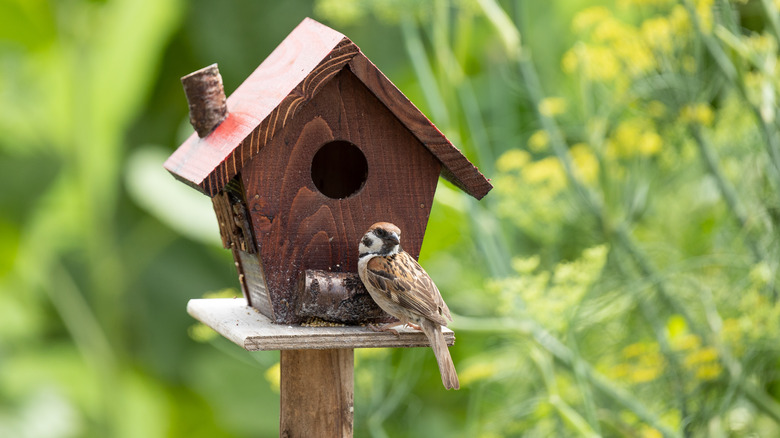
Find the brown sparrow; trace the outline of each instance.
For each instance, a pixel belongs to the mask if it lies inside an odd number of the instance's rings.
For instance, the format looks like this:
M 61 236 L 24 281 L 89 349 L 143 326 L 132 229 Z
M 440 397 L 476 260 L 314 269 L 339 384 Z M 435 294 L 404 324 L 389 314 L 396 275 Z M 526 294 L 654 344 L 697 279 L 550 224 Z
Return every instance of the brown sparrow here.
M 424 332 L 432 346 L 439 368 L 443 383 L 446 389 L 459 389 L 459 381 L 441 327 L 447 325 L 447 320 L 452 320 L 450 312 L 439 291 L 429 276 L 414 258 L 404 251 L 400 245 L 400 229 L 391 223 L 380 222 L 371 226 L 362 239 L 359 245 L 358 273 L 367 290 L 376 303 L 386 312 L 399 320 L 381 327 L 377 330 L 388 330 L 397 333 L 392 327 L 404 324 Z

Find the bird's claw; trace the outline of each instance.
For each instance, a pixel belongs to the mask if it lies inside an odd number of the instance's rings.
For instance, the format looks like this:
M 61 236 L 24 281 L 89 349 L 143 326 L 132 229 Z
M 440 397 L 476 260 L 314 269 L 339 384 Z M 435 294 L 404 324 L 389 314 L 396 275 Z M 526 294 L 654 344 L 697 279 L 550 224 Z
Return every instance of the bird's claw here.
M 397 330 L 393 329 L 392 327 L 399 325 L 396 323 L 391 323 L 393 324 L 382 325 L 384 326 L 379 326 L 379 327 L 369 323 L 368 328 L 371 330 L 376 332 L 380 332 L 387 331 L 393 333 L 396 337 L 400 336 L 400 335 Z

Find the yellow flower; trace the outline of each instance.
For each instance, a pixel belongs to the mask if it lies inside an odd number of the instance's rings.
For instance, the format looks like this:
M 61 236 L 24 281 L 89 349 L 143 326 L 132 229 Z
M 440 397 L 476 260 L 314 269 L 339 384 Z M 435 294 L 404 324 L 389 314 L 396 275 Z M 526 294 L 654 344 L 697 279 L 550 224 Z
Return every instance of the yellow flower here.
M 585 9 L 577 13 L 572 20 L 572 29 L 577 33 L 582 33 L 587 31 L 599 23 L 607 19 L 611 18 L 612 14 L 606 7 L 600 6 L 593 6 Z
M 644 74 L 656 68 L 657 63 L 655 57 L 647 45 L 637 36 L 633 35 L 617 41 L 613 43 L 616 52 L 624 64 L 630 74 L 636 76 Z
M 643 438 L 663 438 L 663 434 L 658 430 L 649 426 L 645 425 L 643 425 L 640 432 L 640 437 Z
M 554 191 L 558 191 L 564 188 L 566 183 L 566 179 L 564 171 L 560 162 L 554 157 L 549 157 L 531 163 L 526 166 L 522 175 L 526 182 L 530 184 L 545 184 Z
M 240 293 L 235 290 L 237 289 L 229 288 L 225 288 L 220 290 L 208 292 L 203 295 L 203 298 L 232 298 L 239 297 Z
M 622 363 L 616 365 L 612 367 L 608 377 L 615 379 L 623 379 L 627 377 L 631 370 L 631 366 L 628 364 Z
M 541 152 L 547 149 L 550 141 L 549 135 L 546 131 L 542 130 L 538 130 L 533 133 L 529 138 L 527 143 L 530 150 L 534 152 Z
M 701 338 L 697 335 L 688 333 L 678 336 L 672 338 L 670 343 L 673 350 L 679 351 L 694 350 L 700 347 L 701 343 Z
M 568 74 L 573 74 L 578 70 L 579 66 L 579 62 L 578 58 L 577 47 L 575 47 L 565 52 L 561 60 L 561 67 L 562 71 Z M 578 43 L 578 46 L 582 45 L 582 43 Z
M 674 36 L 672 27 L 670 21 L 666 18 L 660 17 L 646 20 L 642 23 L 640 31 L 645 42 L 653 49 L 662 53 L 669 54 L 673 49 Z
M 567 102 L 564 98 L 558 97 L 549 97 L 542 100 L 539 104 L 539 109 L 540 113 L 547 116 L 552 117 L 562 114 L 566 111 L 567 106 Z
M 681 120 L 686 123 L 697 124 L 709 126 L 713 123 L 714 118 L 714 114 L 711 108 L 707 104 L 699 103 L 701 104 L 689 105 L 682 108 L 680 115 Z
M 526 164 L 530 161 L 531 158 L 528 152 L 518 149 L 511 149 L 500 156 L 496 163 L 496 168 L 501 172 L 508 172 L 521 169 Z
M 578 171 L 580 176 L 585 182 L 590 183 L 595 182 L 598 176 L 599 168 L 599 163 L 596 157 L 585 143 L 579 143 L 571 146 L 570 153 L 573 161 Z
M 615 19 L 605 19 L 597 25 L 593 32 L 593 39 L 595 42 L 608 43 L 614 43 L 629 38 L 633 38 L 635 33 L 634 28 L 623 23 Z
M 188 333 L 191 339 L 195 340 L 197 342 L 208 342 L 218 337 L 218 333 L 206 325 L 199 322 L 189 326 Z
M 769 34 L 753 34 L 744 40 L 749 53 L 757 54 L 759 58 L 765 58 L 774 55 L 777 51 L 777 40 Z
M 646 364 L 656 363 L 662 360 L 660 354 L 659 345 L 654 342 L 643 341 L 631 344 L 623 348 L 622 353 L 623 357 L 635 363 Z
M 628 8 L 639 6 L 639 7 L 646 6 L 652 6 L 661 7 L 669 4 L 674 0 L 621 0 L 619 4 L 621 7 Z
M 696 14 L 698 17 L 702 32 L 707 33 L 712 32 L 713 24 L 713 16 L 712 12 L 713 0 L 695 0 L 695 6 Z
M 539 266 L 540 262 L 540 257 L 536 255 L 528 258 L 521 258 L 517 257 L 512 259 L 511 264 L 512 268 L 518 273 L 523 274 L 529 274 L 533 272 Z
M 622 158 L 628 158 L 636 155 L 645 156 L 654 156 L 660 152 L 663 144 L 663 140 L 659 134 L 653 130 L 652 125 L 648 119 L 634 118 L 620 123 L 615 130 L 612 137 L 607 141 L 608 154 L 615 157 Z
M 661 137 L 658 133 L 654 132 L 644 132 L 640 138 L 637 149 L 640 155 L 645 156 L 653 156 L 658 154 L 661 150 L 662 145 L 663 141 Z
M 483 380 L 487 380 L 493 377 L 497 371 L 497 367 L 495 362 L 477 362 L 467 367 L 461 372 L 459 373 L 460 381 L 464 386 L 468 386 L 469 384 Z
M 693 368 L 699 365 L 711 362 L 716 362 L 718 359 L 718 351 L 713 347 L 703 347 L 705 348 L 698 349 L 685 356 L 685 365 L 689 368 Z
M 703 380 L 714 380 L 719 377 L 723 370 L 722 366 L 717 363 L 712 363 L 701 366 L 697 369 L 696 374 L 696 378 Z
M 584 65 L 584 73 L 586 77 L 593 80 L 606 81 L 614 79 L 621 71 L 621 66 L 613 50 L 604 47 L 596 46 L 586 46 L 583 55 L 584 59 L 580 59 Z
M 684 6 L 678 4 L 673 7 L 669 17 L 669 22 L 673 32 L 674 32 L 676 38 L 686 38 L 691 35 L 692 29 L 688 13 Z
M 675 314 L 668 318 L 667 325 L 667 330 L 671 339 L 687 333 L 687 322 L 683 316 Z
M 264 374 L 265 379 L 268 381 L 271 388 L 273 392 L 280 393 L 280 363 L 278 362 L 270 367 Z
M 645 383 L 654 380 L 661 375 L 662 368 L 659 366 L 653 366 L 651 367 L 640 367 L 636 368 L 629 374 L 628 379 L 631 383 Z

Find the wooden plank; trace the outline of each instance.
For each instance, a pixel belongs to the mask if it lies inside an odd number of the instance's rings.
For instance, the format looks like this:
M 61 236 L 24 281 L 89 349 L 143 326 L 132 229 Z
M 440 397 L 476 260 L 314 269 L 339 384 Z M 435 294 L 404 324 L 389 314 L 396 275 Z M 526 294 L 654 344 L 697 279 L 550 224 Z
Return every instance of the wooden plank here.
M 407 327 L 398 327 L 398 336 L 388 332 L 375 332 L 366 327 L 360 326 L 325 327 L 311 327 L 294 325 L 274 324 L 257 310 L 248 306 L 245 298 L 216 298 L 212 299 L 193 299 L 188 302 L 187 310 L 189 314 L 248 351 L 269 350 L 336 349 L 371 348 L 430 347 L 428 340 L 422 332 Z M 456 340 L 453 332 L 445 327 L 443 331 L 448 345 L 452 346 Z
M 339 349 L 337 350 L 290 350 L 282 351 L 280 360 L 281 374 L 280 388 L 281 392 L 280 403 L 280 437 L 352 437 L 353 429 L 354 395 L 354 380 L 353 376 L 354 356 L 352 349 Z

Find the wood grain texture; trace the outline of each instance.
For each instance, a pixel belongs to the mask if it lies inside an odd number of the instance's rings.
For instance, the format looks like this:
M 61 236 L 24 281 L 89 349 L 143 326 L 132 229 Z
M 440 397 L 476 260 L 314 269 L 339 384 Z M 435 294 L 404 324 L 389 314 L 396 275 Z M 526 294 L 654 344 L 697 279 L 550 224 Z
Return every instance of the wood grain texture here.
M 223 191 L 212 198 L 212 201 L 220 231 L 223 246 L 227 249 L 237 249 L 245 252 L 254 253 L 256 248 L 249 221 L 249 216 L 244 200 L 233 197 L 228 191 Z
M 199 137 L 205 137 L 225 119 L 227 112 L 226 100 L 221 76 L 216 63 L 187 75 L 181 78 L 182 83 L 189 106 L 190 116 L 190 122 L 195 129 Z
M 371 224 L 380 221 L 393 222 L 402 229 L 402 246 L 416 258 L 419 254 L 441 166 L 439 162 L 348 69 L 343 69 L 326 84 L 315 98 L 300 109 L 300 113 L 256 155 L 242 173 L 252 224 L 274 309 L 274 319 L 281 323 L 293 323 L 302 321 L 294 312 L 298 305 L 297 281 L 299 274 L 310 268 L 334 272 L 356 272 L 359 240 Z M 368 164 L 367 180 L 359 192 L 345 199 L 331 199 L 318 191 L 311 178 L 312 159 L 321 146 L 335 140 L 344 140 L 356 145 L 364 155 Z
M 358 275 L 354 273 L 338 273 L 319 270 L 307 270 L 299 276 L 298 287 L 299 301 L 297 315 L 303 318 L 310 318 L 347 324 L 371 323 L 373 324 L 388 323 L 396 320 L 384 312 L 374 301 L 368 293 Z
M 287 350 L 281 352 L 280 365 L 281 370 L 280 391 L 280 437 L 290 438 L 329 437 L 353 437 L 354 388 L 353 369 L 354 363 L 353 349 L 339 349 L 337 350 Z
M 188 302 L 187 311 L 192 317 L 210 327 L 226 338 L 247 351 L 272 350 L 329 349 L 373 348 L 430 347 L 430 343 L 423 332 L 405 327 L 397 327 L 398 336 L 388 332 L 376 332 L 362 326 L 326 327 L 311 327 L 295 325 L 274 324 L 271 320 L 252 307 L 248 306 L 244 298 L 225 298 L 223 299 L 193 299 Z M 443 326 L 443 332 L 448 345 L 454 345 L 455 339 L 454 332 Z
M 256 253 L 251 253 L 234 249 L 233 252 L 235 263 L 239 276 L 239 282 L 241 286 L 243 294 L 249 304 L 268 317 L 273 319 L 273 310 L 266 283 L 263 269 Z
M 492 189 L 492 185 L 482 174 L 427 118 L 367 57 L 360 53 L 349 61 L 349 68 L 401 122 L 415 135 L 426 148 L 440 160 L 443 166 L 442 171 L 442 176 L 464 191 L 477 199 L 481 199 Z

